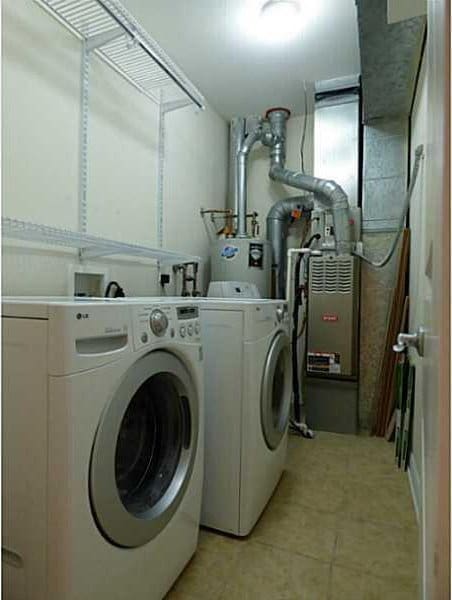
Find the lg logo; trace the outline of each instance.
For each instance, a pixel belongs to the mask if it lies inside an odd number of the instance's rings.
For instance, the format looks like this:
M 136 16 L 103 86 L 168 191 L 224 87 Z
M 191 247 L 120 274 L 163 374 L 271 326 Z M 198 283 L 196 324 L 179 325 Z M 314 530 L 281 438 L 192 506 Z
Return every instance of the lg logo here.
M 87 313 L 77 313 L 76 317 L 78 321 L 79 320 L 83 319 L 87 319 L 89 318 L 89 314 Z

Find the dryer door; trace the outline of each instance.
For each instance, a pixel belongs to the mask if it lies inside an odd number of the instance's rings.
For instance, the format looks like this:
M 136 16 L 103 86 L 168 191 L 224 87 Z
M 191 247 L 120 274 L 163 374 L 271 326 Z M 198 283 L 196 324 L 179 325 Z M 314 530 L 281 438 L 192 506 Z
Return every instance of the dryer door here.
M 276 335 L 271 344 L 266 359 L 261 387 L 261 421 L 264 438 L 269 449 L 273 450 L 277 448 L 286 431 L 289 419 L 292 382 L 290 351 L 290 340 L 286 334 L 281 332 Z
M 155 351 L 141 358 L 128 371 L 114 396 L 104 412 L 98 427 L 92 451 L 90 470 L 90 497 L 92 509 L 97 525 L 104 536 L 114 544 L 125 547 L 135 547 L 145 544 L 159 534 L 170 520 L 184 496 L 194 465 L 198 435 L 198 399 L 192 379 L 181 361 L 175 355 L 162 351 Z

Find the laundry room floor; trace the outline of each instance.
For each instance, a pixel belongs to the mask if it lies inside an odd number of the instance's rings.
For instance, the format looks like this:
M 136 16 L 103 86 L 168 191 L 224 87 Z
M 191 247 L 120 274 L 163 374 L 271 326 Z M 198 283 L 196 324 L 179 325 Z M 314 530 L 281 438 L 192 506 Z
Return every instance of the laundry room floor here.
M 418 530 L 407 477 L 394 466 L 394 446 L 381 439 L 364 436 L 349 436 L 319 432 L 315 440 L 306 440 L 290 435 L 287 468 L 273 497 L 251 535 L 243 540 L 205 530 L 201 531 L 198 551 L 167 596 L 168 600 L 407 600 L 414 600 L 417 596 Z

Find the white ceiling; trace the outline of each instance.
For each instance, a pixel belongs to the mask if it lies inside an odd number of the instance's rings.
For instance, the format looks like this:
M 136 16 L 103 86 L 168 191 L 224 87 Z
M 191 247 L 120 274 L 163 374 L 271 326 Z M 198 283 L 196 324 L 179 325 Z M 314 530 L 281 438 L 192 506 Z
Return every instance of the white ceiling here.
M 225 117 L 261 113 L 271 106 L 286 106 L 296 113 L 303 111 L 303 80 L 310 82 L 360 73 L 360 68 L 355 0 L 301 0 L 302 27 L 297 37 L 289 41 L 278 43 L 258 38 L 253 30 L 257 20 L 252 18 L 264 0 L 122 0 L 143 25 L 193 81 L 215 109 Z

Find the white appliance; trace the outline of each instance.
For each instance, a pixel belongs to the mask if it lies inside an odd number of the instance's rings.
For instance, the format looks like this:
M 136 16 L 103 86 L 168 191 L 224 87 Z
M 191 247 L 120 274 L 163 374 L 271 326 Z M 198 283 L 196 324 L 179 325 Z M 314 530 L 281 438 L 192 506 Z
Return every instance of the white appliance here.
M 288 426 L 292 386 L 289 332 L 289 316 L 284 301 L 258 300 L 199 300 L 203 333 L 206 408 L 205 473 L 201 523 L 206 526 L 240 536 L 249 534 L 268 502 L 283 472 L 286 456 Z
M 254 299 L 262 298 L 256 285 L 251 283 L 245 282 L 219 281 L 214 281 L 209 284 L 208 293 L 208 297 L 217 298 L 256 298 Z
M 57 299 L 3 299 L 3 329 L 3 538 L 2 542 L 3 596 L 6 600 L 146 600 L 163 598 L 196 549 L 200 516 L 203 472 L 203 374 L 198 308 L 186 302 L 173 302 L 81 301 Z
M 262 298 L 271 298 L 272 247 L 269 241 L 257 238 L 242 238 L 216 239 L 211 246 L 211 281 L 246 281 L 256 285 Z

